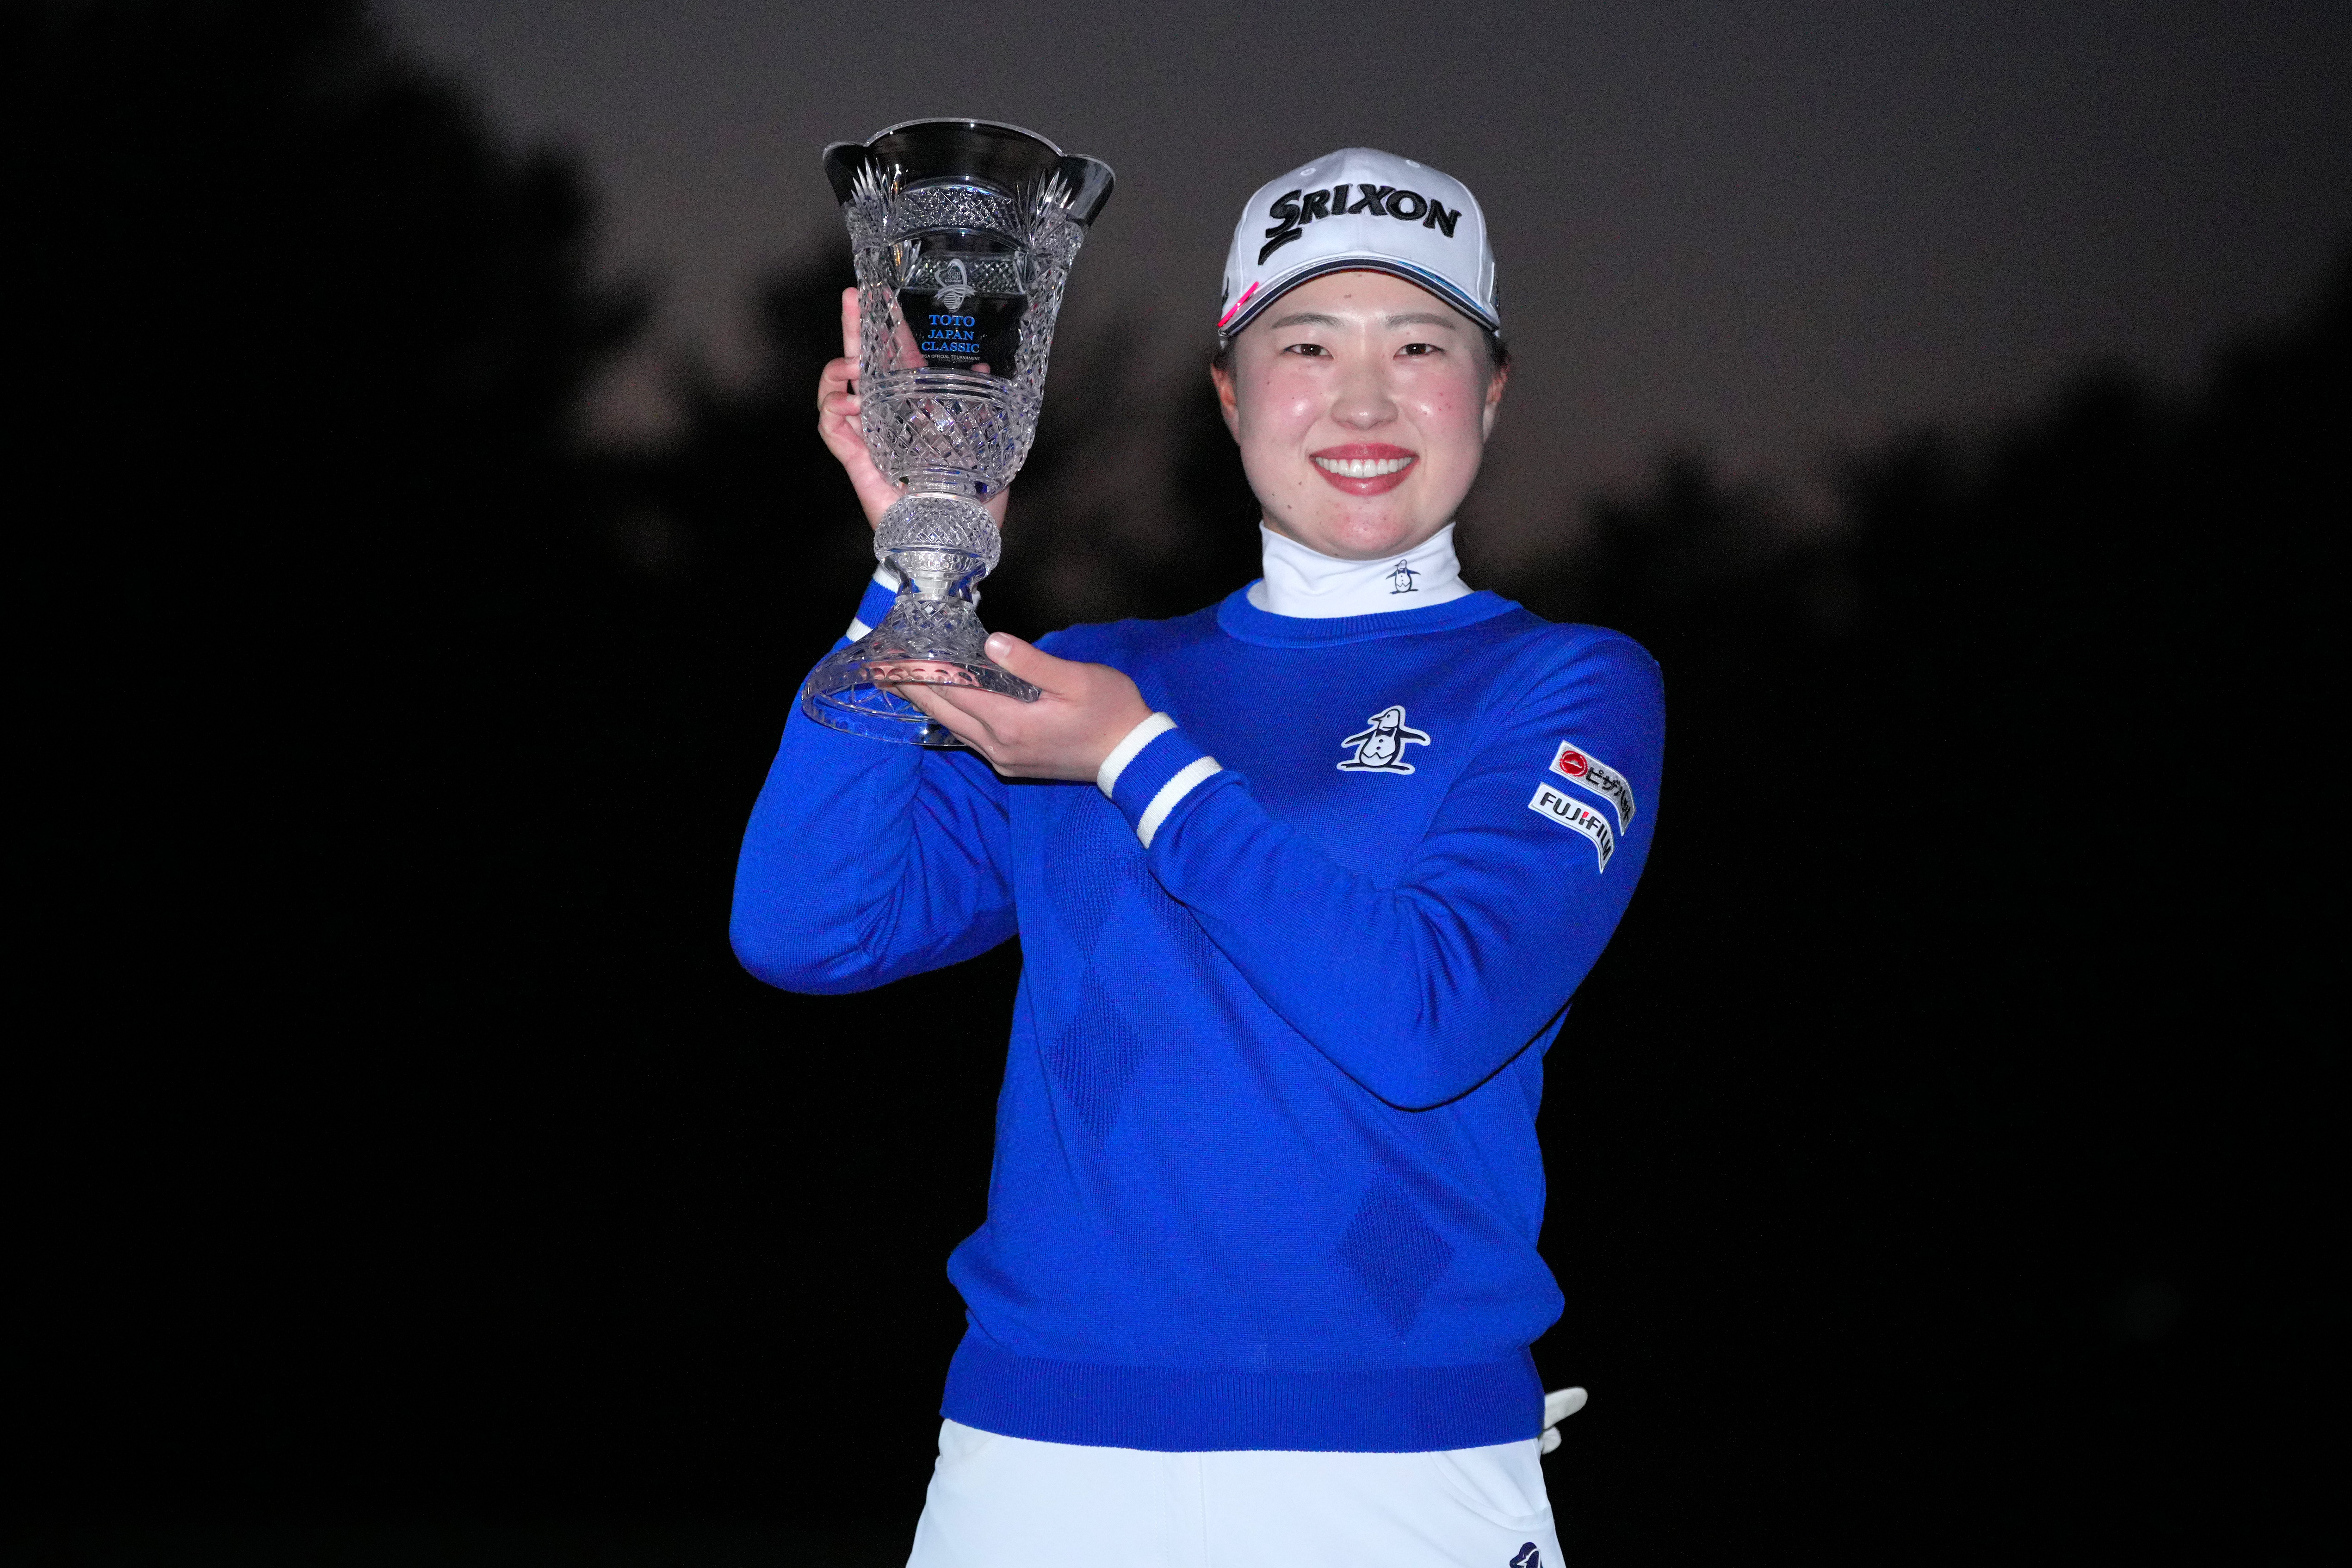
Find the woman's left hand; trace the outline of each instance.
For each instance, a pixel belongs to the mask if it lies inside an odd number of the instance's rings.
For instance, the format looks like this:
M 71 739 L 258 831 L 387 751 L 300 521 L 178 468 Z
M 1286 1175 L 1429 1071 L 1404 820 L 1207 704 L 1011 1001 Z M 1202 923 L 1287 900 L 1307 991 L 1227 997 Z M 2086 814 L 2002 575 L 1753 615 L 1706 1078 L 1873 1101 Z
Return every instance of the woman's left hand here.
M 1151 711 L 1129 677 L 1106 665 L 1060 659 L 1007 634 L 989 637 L 984 651 L 1002 668 L 1038 687 L 1043 694 L 1035 703 L 961 687 L 898 684 L 892 689 L 953 732 L 1005 776 L 1094 782 L 1104 758 Z

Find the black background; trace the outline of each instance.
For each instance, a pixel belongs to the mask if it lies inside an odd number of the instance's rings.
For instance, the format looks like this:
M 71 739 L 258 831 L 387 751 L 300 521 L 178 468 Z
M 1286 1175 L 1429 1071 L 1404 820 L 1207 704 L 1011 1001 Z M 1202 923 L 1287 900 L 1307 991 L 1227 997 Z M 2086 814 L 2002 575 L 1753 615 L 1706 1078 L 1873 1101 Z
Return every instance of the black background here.
M 642 322 L 645 301 L 591 270 L 592 195 L 563 160 L 501 147 L 452 88 L 385 54 L 349 5 L 10 6 L 2 37 L 17 233 L 21 939 L 10 1076 L 13 1518 L 41 1555 L 77 1559 L 887 1561 L 912 1527 L 959 1309 L 940 1266 L 981 1215 L 1016 951 L 853 999 L 781 995 L 739 972 L 724 942 L 733 847 L 793 686 L 845 618 L 867 555 L 853 500 L 808 428 L 846 257 L 786 265 L 761 296 L 765 363 L 751 384 L 699 384 L 680 438 L 651 454 L 583 447 L 573 417 L 583 388 Z M 1669 776 L 1649 876 L 1549 1061 L 1547 1252 L 1570 1303 L 1537 1352 L 1548 1381 L 1594 1390 L 1547 1467 L 1571 1561 L 1608 1564 L 1750 1558 L 2299 1562 L 2320 1550 L 2325 1354 L 2343 1321 L 2319 1217 L 2335 1053 L 2322 993 L 2335 837 L 2319 764 L 2331 723 L 2352 265 L 2298 316 L 2226 348 L 2185 391 L 2089 372 L 1994 431 L 1918 432 L 1852 459 L 1828 534 L 1671 455 L 1640 491 L 1587 501 L 1580 552 L 1472 580 L 1642 638 L 1669 679 Z M 1184 519 L 1172 538 L 1125 542 L 1018 496 L 990 624 L 1035 635 L 1109 596 L 1121 615 L 1187 611 L 1255 574 L 1254 511 L 1229 445 L 1202 396 L 1165 476 Z M 1023 492 L 1053 498 L 1090 441 L 1149 401 L 1117 380 L 1049 407 Z

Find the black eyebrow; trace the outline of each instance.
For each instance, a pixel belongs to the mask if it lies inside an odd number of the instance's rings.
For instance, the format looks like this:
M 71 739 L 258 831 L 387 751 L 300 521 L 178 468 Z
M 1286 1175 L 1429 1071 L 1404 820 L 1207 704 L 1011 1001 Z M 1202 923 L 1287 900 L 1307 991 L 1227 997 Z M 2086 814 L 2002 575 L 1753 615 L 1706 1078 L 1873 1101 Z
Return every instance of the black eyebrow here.
M 1414 325 L 1433 326 L 1459 331 L 1461 323 L 1457 318 L 1443 312 L 1410 312 L 1382 317 L 1383 325 L 1389 328 Z M 1345 324 L 1337 317 L 1321 312 L 1297 312 L 1267 322 L 1268 331 L 1305 325 L 1340 327 Z

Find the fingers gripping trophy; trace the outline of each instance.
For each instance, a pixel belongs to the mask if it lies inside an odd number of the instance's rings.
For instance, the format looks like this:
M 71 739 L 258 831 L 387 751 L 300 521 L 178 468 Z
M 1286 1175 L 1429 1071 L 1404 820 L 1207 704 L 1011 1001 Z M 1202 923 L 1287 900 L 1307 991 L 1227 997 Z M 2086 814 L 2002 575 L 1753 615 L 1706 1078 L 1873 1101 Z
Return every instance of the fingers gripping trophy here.
M 863 438 L 878 469 L 904 491 L 877 522 L 875 552 L 902 581 L 893 609 L 876 629 L 821 664 L 802 689 L 803 712 L 831 728 L 877 739 L 940 748 L 962 743 L 892 689 L 904 683 L 967 687 L 1034 701 L 1039 691 L 986 658 L 976 587 L 1000 559 L 1001 535 L 984 503 L 1012 482 L 1034 440 L 1055 324 L 1069 269 L 1087 229 L 1111 195 L 1112 170 L 1016 127 L 973 120 L 924 120 L 891 126 L 866 142 L 829 146 L 824 163 L 851 233 L 860 307 L 858 395 Z

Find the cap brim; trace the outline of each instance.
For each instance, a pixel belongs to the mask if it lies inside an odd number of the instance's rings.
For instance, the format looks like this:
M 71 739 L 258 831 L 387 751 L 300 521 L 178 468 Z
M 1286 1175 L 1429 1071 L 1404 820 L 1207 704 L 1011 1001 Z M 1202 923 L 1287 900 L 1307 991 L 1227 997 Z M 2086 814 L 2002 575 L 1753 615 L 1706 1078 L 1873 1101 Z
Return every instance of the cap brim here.
M 1457 286 L 1428 270 L 1384 255 L 1358 255 L 1323 258 L 1262 285 L 1242 310 L 1218 327 L 1219 337 L 1230 339 L 1239 333 L 1276 299 L 1292 288 L 1313 279 L 1338 271 L 1373 270 L 1393 275 L 1423 288 L 1487 331 L 1500 331 L 1499 318 L 1470 299 Z

